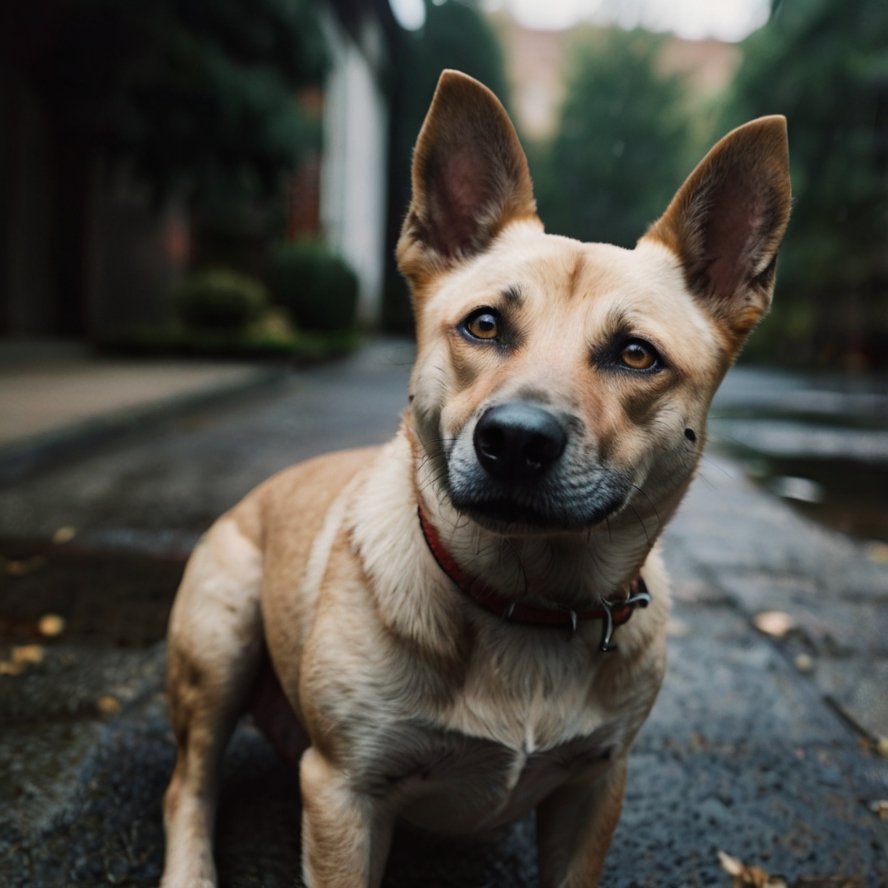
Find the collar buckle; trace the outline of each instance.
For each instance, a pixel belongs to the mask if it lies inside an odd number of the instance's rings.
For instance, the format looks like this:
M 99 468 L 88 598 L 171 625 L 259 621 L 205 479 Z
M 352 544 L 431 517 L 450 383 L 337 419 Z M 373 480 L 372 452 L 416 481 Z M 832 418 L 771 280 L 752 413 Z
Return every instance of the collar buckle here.
M 640 575 L 630 584 L 625 600 L 618 602 L 602 601 L 602 608 L 604 615 L 602 622 L 602 634 L 598 649 L 603 652 L 611 652 L 617 650 L 617 645 L 612 641 L 615 629 L 614 609 L 630 609 L 630 611 L 636 607 L 646 608 L 650 603 L 652 599 L 644 581 Z

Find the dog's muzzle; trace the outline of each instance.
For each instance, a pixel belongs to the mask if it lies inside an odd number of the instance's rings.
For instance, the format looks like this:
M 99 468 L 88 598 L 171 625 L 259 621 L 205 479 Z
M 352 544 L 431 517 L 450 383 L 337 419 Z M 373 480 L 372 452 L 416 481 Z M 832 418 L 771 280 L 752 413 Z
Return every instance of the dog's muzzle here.
M 605 519 L 624 504 L 629 490 L 628 480 L 620 473 L 606 467 L 584 449 L 578 421 L 567 414 L 559 414 L 535 403 L 516 400 L 493 405 L 483 411 L 472 428 L 457 436 L 448 455 L 447 492 L 455 508 L 497 531 L 505 525 L 520 525 L 548 530 L 589 527 Z

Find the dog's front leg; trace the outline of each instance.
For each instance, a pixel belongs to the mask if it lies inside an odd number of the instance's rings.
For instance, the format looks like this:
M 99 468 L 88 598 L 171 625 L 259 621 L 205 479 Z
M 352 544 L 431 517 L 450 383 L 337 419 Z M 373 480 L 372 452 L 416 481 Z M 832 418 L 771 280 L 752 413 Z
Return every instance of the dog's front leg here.
M 303 754 L 300 764 L 300 784 L 303 803 L 302 837 L 303 877 L 308 888 L 377 888 L 381 881 L 391 842 L 393 818 L 384 801 L 357 791 L 348 783 L 347 776 L 337 769 L 313 746 Z
M 611 764 L 607 771 L 596 778 L 563 785 L 544 800 L 537 808 L 537 831 L 541 888 L 593 888 L 598 884 L 605 858 L 621 810 L 625 786 L 626 762 L 623 758 Z

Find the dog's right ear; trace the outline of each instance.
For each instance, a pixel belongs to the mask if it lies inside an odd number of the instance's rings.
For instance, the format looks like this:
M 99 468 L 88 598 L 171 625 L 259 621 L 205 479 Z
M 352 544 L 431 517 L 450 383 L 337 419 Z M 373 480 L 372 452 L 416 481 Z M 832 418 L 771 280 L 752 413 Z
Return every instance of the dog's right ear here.
M 518 219 L 536 219 L 535 204 L 527 161 L 514 128 L 503 106 L 492 92 L 476 80 L 455 70 L 443 71 L 415 147 L 412 174 L 412 198 L 397 247 L 398 267 L 417 291 L 433 277 L 463 259 L 483 251 L 506 225 Z

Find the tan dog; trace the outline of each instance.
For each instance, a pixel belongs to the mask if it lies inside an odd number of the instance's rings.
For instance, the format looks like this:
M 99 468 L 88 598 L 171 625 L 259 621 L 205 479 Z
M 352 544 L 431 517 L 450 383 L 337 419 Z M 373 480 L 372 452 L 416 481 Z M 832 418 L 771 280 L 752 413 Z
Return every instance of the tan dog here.
M 733 131 L 712 149 L 634 250 L 546 235 L 537 217 L 526 160 L 502 106 L 488 89 L 460 73 L 444 72 L 418 141 L 413 168 L 413 198 L 398 247 L 399 265 L 412 287 L 419 343 L 408 408 L 396 438 L 384 448 L 339 453 L 303 463 L 269 480 L 218 521 L 197 548 L 188 566 L 170 621 L 169 690 L 179 755 L 165 801 L 167 887 L 215 884 L 211 842 L 222 753 L 238 717 L 251 707 L 278 747 L 301 768 L 303 877 L 311 888 L 380 885 L 394 824 L 401 819 L 435 830 L 476 833 L 537 809 L 541 884 L 592 887 L 598 879 L 622 802 L 628 749 L 654 702 L 663 675 L 669 591 L 655 541 L 685 492 L 700 457 L 709 402 L 745 338 L 768 308 L 790 201 L 785 120 L 765 117 Z

